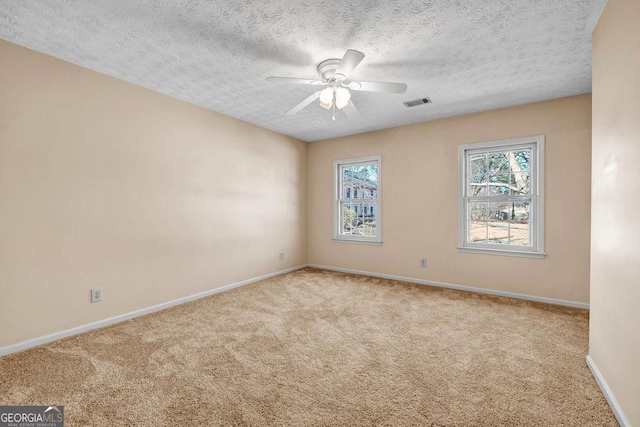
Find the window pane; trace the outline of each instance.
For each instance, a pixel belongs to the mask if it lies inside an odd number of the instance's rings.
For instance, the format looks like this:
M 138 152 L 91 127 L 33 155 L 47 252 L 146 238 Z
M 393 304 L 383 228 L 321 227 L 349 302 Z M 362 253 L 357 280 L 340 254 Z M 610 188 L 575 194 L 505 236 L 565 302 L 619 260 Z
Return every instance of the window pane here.
M 524 223 L 529 223 L 529 219 L 530 215 L 529 211 L 530 209 L 530 201 L 520 202 L 512 203 L 510 220 L 513 222 Z
M 362 186 L 363 198 L 373 199 L 377 197 L 377 175 L 378 177 L 377 169 L 378 169 L 377 165 L 370 164 L 363 167 L 363 175 Z
M 340 221 L 341 226 L 340 233 L 344 235 L 360 236 L 375 237 L 376 233 L 377 217 L 377 206 L 374 204 L 344 203 L 342 205 Z
M 530 169 L 531 153 L 531 149 L 525 149 L 521 150 L 510 151 L 510 162 L 512 172 L 529 171 Z
M 473 243 L 487 243 L 487 221 L 468 221 L 468 237 L 467 241 Z
M 371 182 L 367 182 L 365 187 L 362 188 L 363 196 L 363 198 L 368 199 L 376 199 L 377 197 L 377 188 L 376 186 L 371 184 Z
M 352 166 L 353 174 L 353 179 L 355 190 L 353 198 L 357 199 L 361 199 L 365 197 L 366 179 L 366 167 L 362 165 L 358 166 Z
M 375 218 L 365 217 L 362 225 L 359 229 L 359 234 L 370 237 L 375 237 L 376 233 L 376 222 Z
M 359 199 L 363 197 L 362 186 L 362 170 L 361 172 L 362 167 L 358 166 L 352 168 L 353 174 L 354 190 L 354 194 L 353 198 L 358 199 Z
M 354 198 L 355 190 L 353 180 L 353 173 L 352 168 L 348 167 L 341 167 L 342 180 L 340 184 L 342 188 L 340 190 L 344 199 L 350 199 Z
M 366 178 L 370 183 L 377 184 L 378 172 L 378 168 L 377 164 L 370 164 L 365 166 L 365 174 Z
M 511 209 L 511 204 L 507 202 L 500 203 L 489 203 L 489 220 L 496 220 L 505 221 L 510 219 Z
M 518 172 L 512 174 L 511 179 L 511 195 L 527 195 L 531 194 L 530 187 L 530 176 L 529 172 Z
M 510 225 L 508 221 L 489 221 L 488 224 L 488 237 L 489 243 L 498 244 L 502 244 L 509 245 L 509 226 Z
M 362 207 L 361 215 L 359 219 L 357 228 L 358 230 L 358 234 L 360 235 L 372 237 L 376 235 L 376 219 L 377 213 L 375 204 L 363 204 Z
M 505 174 L 509 172 L 508 152 L 491 152 L 487 154 L 488 167 L 490 174 L 495 175 Z
M 343 185 L 343 198 L 345 199 L 349 199 L 353 198 L 354 190 L 353 186 L 349 183 Z
M 486 154 L 475 154 L 469 156 L 470 168 L 470 172 L 468 176 L 469 182 L 467 191 L 470 196 L 486 196 L 487 179 L 488 175 L 487 170 L 487 163 Z
M 349 183 L 353 181 L 353 172 L 351 167 L 342 167 L 342 177 L 343 183 Z
M 512 245 L 518 245 L 531 246 L 531 230 L 529 210 L 530 206 L 530 202 L 525 202 L 512 203 L 512 212 L 510 231 L 510 240 Z
M 358 217 L 357 215 L 358 205 L 349 203 L 343 203 L 341 211 L 342 214 L 340 220 L 341 227 L 340 232 L 341 234 L 350 235 L 354 234 L 357 230 Z
M 468 194 L 471 196 L 487 196 L 487 175 L 474 175 L 470 176 L 470 180 L 468 188 Z
M 468 215 L 468 219 L 473 220 L 484 220 L 488 219 L 487 206 L 487 202 L 469 202 Z
M 510 241 L 512 245 L 518 245 L 529 246 L 531 245 L 530 236 L 531 232 L 530 228 L 530 224 L 528 222 L 524 223 L 512 222 L 510 225 Z
M 373 218 L 375 219 L 377 215 L 377 206 L 374 204 L 365 203 L 367 204 L 364 204 L 364 209 L 363 214 L 364 212 L 364 217 L 369 218 Z
M 499 175 L 491 175 L 489 178 L 489 195 L 495 195 L 497 196 L 508 195 L 509 189 L 509 174 L 501 174 Z
M 370 199 L 377 199 L 377 188 L 372 188 L 370 187 L 366 189 L 365 194 L 365 198 Z

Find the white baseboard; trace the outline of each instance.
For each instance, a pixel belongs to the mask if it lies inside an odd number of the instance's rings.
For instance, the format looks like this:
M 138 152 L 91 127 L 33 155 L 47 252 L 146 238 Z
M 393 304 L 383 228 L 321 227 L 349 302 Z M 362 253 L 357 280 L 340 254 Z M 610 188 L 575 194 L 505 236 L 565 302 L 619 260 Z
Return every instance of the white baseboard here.
M 371 272 L 341 268 L 314 264 L 310 264 L 307 266 L 314 268 L 336 271 L 346 273 L 376 277 L 406 282 L 452 289 L 472 292 L 525 300 L 584 309 L 589 309 L 590 304 L 563 300 L 502 291 L 468 286 L 428 280 Z
M 605 380 L 590 355 L 586 355 L 586 362 L 594 377 L 617 420 L 621 427 L 632 427 L 625 415 Z
M 305 264 L 257 277 L 230 284 L 214 289 L 163 303 L 117 316 L 94 322 L 51 334 L 4 347 L 0 349 L 0 357 L 25 350 L 34 347 L 67 337 L 114 324 L 134 318 L 155 312 L 171 307 L 219 293 L 273 277 L 301 269 L 308 266 Z
M 18 352 L 67 337 L 110 325 L 165 309 L 174 306 L 199 299 L 245 285 L 308 267 L 382 278 L 406 282 L 473 292 L 533 301 L 579 308 L 588 309 L 589 304 L 501 291 L 487 289 L 407 277 L 334 267 L 314 264 L 305 264 L 243 281 L 234 283 L 218 288 L 174 300 L 121 315 L 98 321 L 4 347 L 0 349 L 0 357 L 6 355 Z

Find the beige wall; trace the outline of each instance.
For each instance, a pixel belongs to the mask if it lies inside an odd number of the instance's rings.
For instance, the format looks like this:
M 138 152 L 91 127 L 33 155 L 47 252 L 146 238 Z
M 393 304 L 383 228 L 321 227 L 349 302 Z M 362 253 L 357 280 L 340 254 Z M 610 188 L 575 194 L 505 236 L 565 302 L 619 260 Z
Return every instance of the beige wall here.
M 2 41 L 0 45 L 0 198 L 0 348 L 12 344 L 308 262 L 588 303 L 591 97 L 587 95 L 414 125 L 307 145 L 299 141 L 251 125 Z M 533 135 L 546 134 L 546 258 L 542 260 L 457 253 L 457 144 Z M 332 160 L 374 154 L 383 155 L 383 246 L 332 243 Z M 89 289 L 97 285 L 105 288 L 105 302 L 89 304 Z M 419 258 L 428 258 L 428 269 L 419 268 Z M 284 262 L 277 259 L 281 249 L 286 253 Z
M 640 311 L 638 307 L 640 300 L 640 181 L 640 28 L 640 2 L 636 0 L 609 0 L 593 35 L 593 147 L 591 293 L 590 356 L 600 371 L 631 425 L 640 426 Z
M 589 302 L 589 276 L 591 96 L 574 97 L 408 126 L 310 144 L 309 152 L 309 263 L 375 272 L 559 299 L 585 303 Z M 536 259 L 457 253 L 457 192 L 458 178 L 457 149 L 460 144 L 528 136 L 546 134 L 546 259 Z M 382 154 L 382 228 L 383 244 L 378 246 L 332 243 L 333 160 Z M 427 257 L 428 268 L 419 268 L 420 260 Z
M 0 348 L 26 340 L 280 270 L 306 263 L 306 178 L 307 144 L 260 128 L 2 41 L 0 41 L 0 258 Z M 105 301 L 90 305 L 89 288 L 103 285 Z M 278 261 L 279 251 L 285 251 L 285 261 Z

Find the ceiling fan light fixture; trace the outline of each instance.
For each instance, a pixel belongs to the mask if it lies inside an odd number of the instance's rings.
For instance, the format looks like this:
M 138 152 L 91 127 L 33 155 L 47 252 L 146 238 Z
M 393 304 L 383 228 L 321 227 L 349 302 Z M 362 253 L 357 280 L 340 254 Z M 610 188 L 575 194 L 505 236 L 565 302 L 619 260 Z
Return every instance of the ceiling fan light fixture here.
M 326 109 L 331 109 L 331 108 L 333 104 L 331 100 L 329 103 L 326 103 L 320 102 L 320 106 Z
M 329 109 L 332 107 L 334 95 L 334 91 L 332 88 L 326 87 L 328 88 L 323 89 L 320 94 L 320 105 L 324 108 Z
M 324 89 L 323 89 L 320 94 L 320 102 L 325 104 L 329 104 L 332 102 L 333 98 L 333 93 L 334 95 L 333 89 L 332 89 L 328 87 Z
M 345 88 L 341 87 L 335 90 L 336 107 L 339 109 L 342 109 L 348 105 L 351 97 L 350 92 Z

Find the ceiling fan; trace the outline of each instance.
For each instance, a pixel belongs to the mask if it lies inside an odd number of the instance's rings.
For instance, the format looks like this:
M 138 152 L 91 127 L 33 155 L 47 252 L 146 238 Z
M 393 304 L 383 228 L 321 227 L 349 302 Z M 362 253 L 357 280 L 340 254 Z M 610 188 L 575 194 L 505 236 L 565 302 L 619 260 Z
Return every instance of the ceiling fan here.
M 318 64 L 317 69 L 320 79 L 310 79 L 283 77 L 268 77 L 266 81 L 283 82 L 321 86 L 327 86 L 323 89 L 315 92 L 286 112 L 287 115 L 292 115 L 297 113 L 319 98 L 321 107 L 328 109 L 334 108 L 332 118 L 335 122 L 335 108 L 342 109 L 350 120 L 359 117 L 359 112 L 351 100 L 351 94 L 349 90 L 394 93 L 402 94 L 406 92 L 408 86 L 404 83 L 356 81 L 347 80 L 350 74 L 365 57 L 364 53 L 349 48 L 341 59 L 328 59 Z

